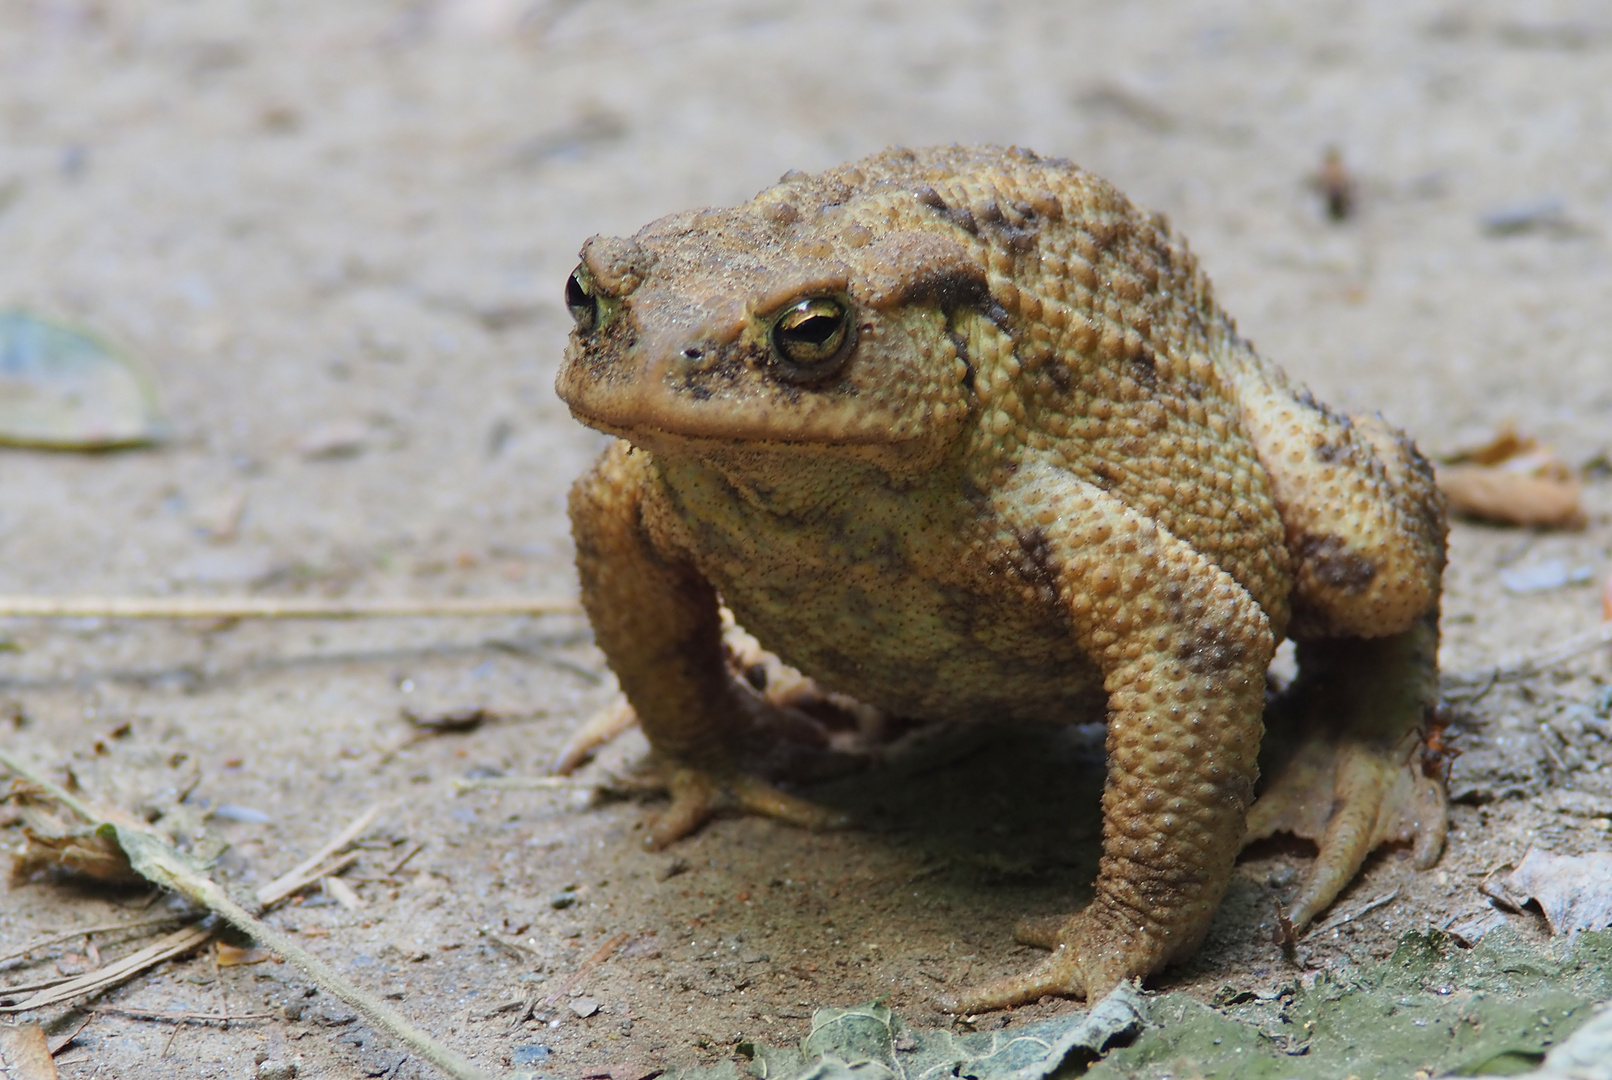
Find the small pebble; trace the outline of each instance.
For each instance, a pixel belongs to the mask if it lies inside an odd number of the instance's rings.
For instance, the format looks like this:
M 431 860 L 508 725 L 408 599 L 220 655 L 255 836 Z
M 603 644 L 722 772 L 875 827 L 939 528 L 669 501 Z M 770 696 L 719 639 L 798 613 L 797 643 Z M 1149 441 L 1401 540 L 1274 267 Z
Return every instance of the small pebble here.
M 599 1004 L 595 999 L 588 997 L 579 997 L 570 1002 L 570 1010 L 579 1018 L 587 1018 L 598 1012 L 600 1008 Z
M 294 1062 L 274 1059 L 267 1059 L 259 1064 L 256 1073 L 257 1080 L 293 1080 L 297 1074 L 297 1069 Z
M 510 1064 L 516 1066 L 533 1065 L 542 1063 L 550 1057 L 552 1051 L 546 1044 L 526 1044 L 515 1048 L 511 1053 Z
M 271 818 L 267 813 L 250 807 L 226 802 L 220 804 L 213 810 L 212 817 L 217 820 L 245 823 L 261 824 L 270 822 Z

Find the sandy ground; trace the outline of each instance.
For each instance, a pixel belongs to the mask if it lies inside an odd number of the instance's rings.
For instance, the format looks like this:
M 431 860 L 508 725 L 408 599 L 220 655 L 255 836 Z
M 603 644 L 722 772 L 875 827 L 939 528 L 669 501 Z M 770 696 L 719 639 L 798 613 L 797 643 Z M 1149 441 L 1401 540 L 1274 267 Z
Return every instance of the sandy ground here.
M 173 437 L 158 449 L 95 456 L 0 450 L 0 591 L 36 594 L 558 595 L 574 592 L 563 492 L 603 441 L 572 422 L 550 389 L 568 323 L 560 291 L 581 242 L 685 207 L 744 199 L 788 168 L 818 168 L 897 142 L 994 141 L 1070 156 L 1171 217 L 1193 241 L 1244 333 L 1333 405 L 1381 409 L 1435 452 L 1483 438 L 1509 418 L 1584 464 L 1611 443 L 1612 24 L 1603 5 L 1473 3 L 767 2 L 117 3 L 21 1 L 0 6 L 0 302 L 89 326 L 142 358 L 158 383 Z M 267 624 L 0 623 L 0 692 L 19 706 L 6 745 L 136 805 L 184 785 L 229 847 L 219 872 L 241 890 L 275 877 L 375 799 L 390 806 L 348 879 L 367 906 L 353 912 L 315 895 L 273 917 L 333 964 L 490 1069 L 526 1061 L 550 1075 L 629 1077 L 727 1056 L 739 1037 L 798 1038 L 813 1007 L 881 998 L 920 1023 L 937 1023 L 935 989 L 1024 968 L 1034 955 L 1010 942 L 1015 917 L 1067 908 L 1091 879 L 1099 762 L 1080 733 L 1023 733 L 815 789 L 815 797 L 856 810 L 866 828 L 822 837 L 755 820 L 722 820 L 668 854 L 636 849 L 645 807 L 564 792 L 452 794 L 455 776 L 541 773 L 572 727 L 611 700 L 614 688 L 580 618 Z M 1476 883 L 1533 843 L 1565 854 L 1606 847 L 1612 776 L 1599 660 L 1583 659 L 1548 679 L 1492 690 L 1457 722 L 1453 836 L 1438 869 L 1418 876 L 1394 853 L 1375 859 L 1336 913 L 1398 893 L 1364 919 L 1324 927 L 1299 949 L 1310 968 L 1370 962 L 1405 930 L 1446 924 L 1485 907 Z M 59 1062 L 66 1077 L 250 1077 L 261 1057 L 298 1061 L 301 1076 L 424 1075 L 281 964 L 218 968 L 206 955 L 137 980 L 99 1003 L 171 1013 L 272 1014 L 227 1028 L 96 1014 Z M 1606 577 L 1612 483 L 1592 474 L 1588 530 L 1551 536 L 1462 524 L 1454 532 L 1443 664 L 1463 673 L 1598 623 L 1594 586 L 1508 594 L 1496 572 L 1558 558 Z M 1275 846 L 1244 860 L 1206 949 L 1158 982 L 1200 993 L 1291 978 L 1268 929 L 1307 852 Z M 0 886 L 0 954 L 54 930 L 150 916 L 152 898 L 36 881 Z M 1333 225 L 1307 180 L 1334 144 L 1361 182 L 1358 216 Z M 478 707 L 493 717 L 476 730 L 406 745 L 415 714 Z M 626 942 L 575 986 L 570 973 L 620 933 Z M 1483 222 L 1498 211 L 1534 225 L 1502 236 Z M 634 734 L 605 755 L 618 768 L 642 750 Z

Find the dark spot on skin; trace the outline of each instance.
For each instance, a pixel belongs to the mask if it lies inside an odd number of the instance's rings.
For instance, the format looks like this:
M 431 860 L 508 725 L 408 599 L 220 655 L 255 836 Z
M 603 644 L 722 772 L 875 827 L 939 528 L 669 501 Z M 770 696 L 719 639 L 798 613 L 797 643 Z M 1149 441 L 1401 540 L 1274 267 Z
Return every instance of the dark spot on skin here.
M 949 213 L 949 208 L 943 197 L 931 187 L 927 184 L 916 187 L 912 193 L 919 202 L 943 213 Z
M 1013 324 L 1010 313 L 999 304 L 992 300 L 982 307 L 982 314 L 992 322 L 997 328 L 1017 340 L 1017 331 Z
M 1336 463 L 1347 456 L 1349 448 L 1346 444 L 1318 437 L 1312 451 L 1313 456 L 1317 461 L 1328 464 Z
M 1142 352 L 1130 361 L 1133 378 L 1148 391 L 1154 391 L 1157 387 L 1158 380 L 1156 355 L 1150 350 L 1144 347 Z
M 1430 461 L 1421 454 L 1411 438 L 1403 432 L 1399 432 L 1397 440 L 1399 450 L 1408 469 L 1430 487 L 1436 484 L 1435 471 Z
M 1054 606 L 1059 602 L 1058 573 L 1050 542 L 1039 527 L 1014 533 L 1018 544 L 1018 551 L 1013 561 L 1015 571 L 1019 577 L 1035 589 L 1037 600 L 1045 606 Z
M 1101 489 L 1106 491 L 1121 483 L 1125 479 L 1123 471 L 1110 462 L 1098 460 L 1093 462 L 1090 467 L 1093 475 L 1092 482 Z
M 939 268 L 933 273 L 917 273 L 906 283 L 900 294 L 900 303 L 932 301 L 948 315 L 962 306 L 985 310 L 993 306 L 984 274 L 974 267 L 967 268 Z
M 767 351 L 738 343 L 733 343 L 709 349 L 691 347 L 682 351 L 682 356 L 690 361 L 701 361 L 696 369 L 682 372 L 672 384 L 677 391 L 685 393 L 695 400 L 708 400 L 720 389 L 737 385 L 747 372 L 765 367 L 769 358 Z
M 1317 413 L 1329 422 L 1339 426 L 1346 432 L 1352 429 L 1352 423 L 1347 417 L 1337 412 L 1325 404 L 1315 399 L 1307 387 L 1302 387 L 1294 396 L 1294 400 L 1302 406 Z
M 1036 230 L 1029 228 L 1019 228 L 1005 225 L 1000 231 L 1009 251 L 1015 255 L 1021 256 L 1027 254 L 1035 247 L 1038 236 Z
M 755 663 L 746 667 L 743 674 L 746 682 L 758 693 L 764 693 L 767 687 L 768 681 L 767 671 L 765 665 L 760 663 Z
M 1015 255 L 1023 255 L 1034 248 L 1038 235 L 1036 228 L 1027 221 L 1034 216 L 1034 210 L 1026 204 L 1017 204 L 1013 209 L 1018 221 L 1010 220 L 996 200 L 988 200 L 981 205 L 977 217 L 979 222 L 995 231 L 1001 238 L 1006 247 Z
M 1059 394 L 1067 394 L 1073 382 L 1072 374 L 1068 367 L 1060 358 L 1046 365 L 1043 369 Z
M 968 233 L 978 235 L 978 226 L 971 211 L 966 206 L 959 206 L 950 209 L 950 216 L 954 224 Z
M 1205 621 L 1183 623 L 1182 638 L 1174 656 L 1186 666 L 1195 675 L 1219 674 L 1226 673 L 1244 662 L 1246 655 L 1245 645 L 1227 633 L 1225 627 Z
M 1296 545 L 1300 568 L 1308 567 L 1322 584 L 1349 593 L 1360 593 L 1371 584 L 1378 572 L 1378 567 L 1371 559 L 1350 550 L 1346 540 L 1334 535 L 1304 534 Z

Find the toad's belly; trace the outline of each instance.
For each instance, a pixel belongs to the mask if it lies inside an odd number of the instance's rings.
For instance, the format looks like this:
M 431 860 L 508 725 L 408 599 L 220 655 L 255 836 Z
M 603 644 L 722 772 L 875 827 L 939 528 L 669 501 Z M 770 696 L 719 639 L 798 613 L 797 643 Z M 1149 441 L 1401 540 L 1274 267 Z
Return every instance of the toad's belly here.
M 683 462 L 665 470 L 664 508 L 678 523 L 678 547 L 690 554 L 743 626 L 765 647 L 823 684 L 893 714 L 931 720 L 1023 719 L 1069 722 L 1103 718 L 1102 675 L 1079 650 L 1056 598 L 1043 598 L 1012 565 L 987 565 L 1002 546 L 980 508 L 944 481 L 895 491 L 871 472 L 858 476 L 843 462 L 823 475 L 806 477 L 802 512 L 775 512 L 755 490 L 745 492 L 714 468 Z M 769 471 L 775 498 L 791 474 L 781 467 Z
M 913 577 L 891 582 L 863 567 L 850 567 L 805 589 L 741 579 L 718 586 L 739 623 L 769 649 L 829 689 L 843 692 L 892 714 L 934 720 L 1036 720 L 1066 722 L 1102 720 L 1105 701 L 1100 671 L 1075 646 L 1068 628 L 1051 613 L 1028 604 L 983 598 L 959 587 Z

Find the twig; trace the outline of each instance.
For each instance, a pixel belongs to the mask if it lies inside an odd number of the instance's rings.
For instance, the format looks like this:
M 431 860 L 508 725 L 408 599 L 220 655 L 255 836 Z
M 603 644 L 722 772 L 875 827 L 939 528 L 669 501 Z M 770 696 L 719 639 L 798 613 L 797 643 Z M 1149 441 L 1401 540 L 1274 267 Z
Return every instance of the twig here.
M 621 932 L 609 939 L 591 956 L 579 966 L 576 972 L 557 989 L 545 998 L 545 1004 L 553 1005 L 580 983 L 583 978 L 630 938 L 629 933 Z
M 70 1032 L 51 1038 L 47 1047 L 53 1058 L 73 1042 L 94 1020 L 93 1014 L 84 1017 L 81 1023 Z
M 1591 652 L 1612 643 L 1612 621 L 1593 631 L 1573 636 L 1531 654 L 1526 654 L 1504 663 L 1467 671 L 1446 673 L 1445 678 L 1449 683 L 1475 685 L 1488 681 L 1492 683 L 1512 682 L 1534 677 L 1566 661 Z
M 0 965 L 56 944 L 68 941 L 81 936 L 146 928 L 175 922 L 190 921 L 194 916 L 176 913 L 164 917 L 123 923 L 109 923 L 64 932 L 41 939 L 13 952 L 0 956 Z
M 603 786 L 599 782 L 581 780 L 564 776 L 533 776 L 529 777 L 500 777 L 456 778 L 451 781 L 456 795 L 478 790 L 589 790 Z
M 355 985 L 291 939 L 289 935 L 269 925 L 241 906 L 187 857 L 177 851 L 165 837 L 143 824 L 112 821 L 2 750 L 0 763 L 94 825 L 97 831 L 110 830 L 135 871 L 153 883 L 181 893 L 279 955 L 325 990 L 358 1012 L 370 1026 L 388 1031 L 416 1054 L 456 1080 L 490 1080 L 490 1075 L 409 1023 L 378 998 Z M 365 814 L 345 831 L 349 841 L 368 827 Z M 198 929 L 179 933 L 194 933 L 203 941 L 210 931 Z M 10 1009 L 38 1007 L 34 998 Z M 328 844 L 316 856 L 321 859 L 334 847 Z M 66 987 L 57 987 L 51 994 L 62 994 Z
M 542 598 L 487 597 L 420 599 L 394 598 L 331 599 L 312 597 L 276 598 L 242 597 L 102 597 L 59 598 L 0 595 L 0 618 L 229 619 L 340 619 L 406 617 L 454 617 L 575 614 L 582 612 L 577 601 Z
M 1402 887 L 1396 887 L 1390 892 L 1367 903 L 1358 909 L 1338 916 L 1315 925 L 1302 936 L 1309 937 L 1326 929 L 1338 927 L 1348 924 L 1370 912 L 1387 905 L 1398 897 Z
M 214 1022 L 225 1023 L 273 1019 L 276 1014 L 270 1012 L 238 1014 L 216 1014 L 177 1012 L 166 1012 L 107 1006 L 96 1006 L 89 1011 L 97 1014 L 125 1016 L 132 1019 L 162 1022 L 178 1022 L 197 1023 Z
M 264 907 L 268 907 L 322 877 L 337 872 L 337 868 L 327 869 L 315 874 L 322 862 L 354 841 L 366 831 L 383 810 L 383 803 L 377 803 L 372 805 L 335 837 L 308 858 L 286 873 L 258 890 L 258 901 Z M 356 852 L 340 865 L 344 866 L 359 857 Z
M 35 1010 L 77 997 L 107 989 L 158 963 L 184 954 L 205 942 L 212 934 L 211 928 L 188 927 L 169 934 L 150 945 L 123 958 L 115 963 L 80 976 L 62 981 L 38 990 L 31 996 L 19 1002 L 0 1006 L 0 1012 L 21 1012 Z M 0 994 L 21 992 L 10 988 L 0 988 Z
M 398 874 L 424 847 L 424 842 L 416 842 L 396 863 L 383 874 L 383 878 L 391 878 Z

